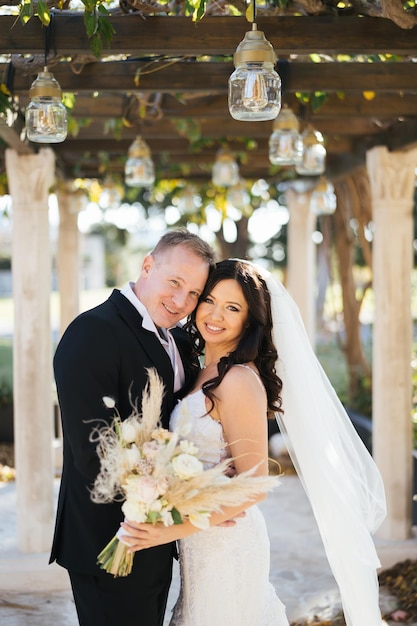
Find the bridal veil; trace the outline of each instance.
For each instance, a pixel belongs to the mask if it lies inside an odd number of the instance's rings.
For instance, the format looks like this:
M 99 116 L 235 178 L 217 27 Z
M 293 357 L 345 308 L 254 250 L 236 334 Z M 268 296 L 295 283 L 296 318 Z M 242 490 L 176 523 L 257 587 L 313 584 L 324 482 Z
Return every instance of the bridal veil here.
M 273 337 L 278 353 L 277 372 L 283 383 L 282 397 L 284 413 L 276 415 L 281 432 L 284 436 L 292 460 L 312 506 L 330 566 L 339 588 L 347 626 L 381 626 L 377 569 L 380 564 L 371 535 L 378 527 L 386 516 L 385 494 L 381 476 L 371 456 L 359 437 L 314 353 L 296 304 L 280 282 L 265 269 L 255 266 L 266 282 L 270 294 L 273 319 Z

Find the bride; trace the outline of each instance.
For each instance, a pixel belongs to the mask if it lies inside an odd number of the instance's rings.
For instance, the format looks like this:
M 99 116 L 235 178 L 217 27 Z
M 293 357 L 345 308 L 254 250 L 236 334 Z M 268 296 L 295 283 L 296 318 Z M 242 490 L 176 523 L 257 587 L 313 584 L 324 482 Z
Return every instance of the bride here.
M 205 355 L 205 363 L 191 392 L 176 407 L 171 416 L 172 429 L 187 414 L 191 422 L 191 433 L 186 437 L 196 444 L 208 468 L 227 457 L 233 457 L 237 474 L 255 467 L 257 475 L 268 473 L 267 417 L 276 416 L 313 509 L 324 543 L 329 562 L 339 587 L 348 626 L 381 626 L 376 569 L 380 564 L 370 535 L 383 519 L 385 507 L 383 487 L 378 470 L 361 442 L 313 353 L 295 304 L 283 287 L 264 271 L 245 261 L 227 260 L 219 263 L 210 275 L 198 305 L 187 325 L 197 350 Z M 122 523 L 126 542 L 135 551 L 178 540 L 181 583 L 180 593 L 170 624 L 178 626 L 288 626 L 285 608 L 269 581 L 269 542 L 264 521 L 256 502 L 251 501 L 210 516 L 210 529 L 201 531 L 188 522 L 174 526 Z
M 267 416 L 280 410 L 281 381 L 275 372 L 277 353 L 271 338 L 272 324 L 269 295 L 263 280 L 249 264 L 233 261 L 224 261 L 219 263 L 209 278 L 207 285 L 189 325 L 197 346 L 204 347 L 205 364 L 198 377 L 193 391 L 177 405 L 171 417 L 171 428 L 175 427 L 186 411 L 191 419 L 191 432 L 186 436 L 196 444 L 206 469 L 229 456 L 234 458 L 235 470 L 239 473 L 257 466 L 256 475 L 268 474 Z M 268 580 L 270 549 L 264 520 L 253 500 L 235 508 L 228 508 L 210 518 L 211 528 L 202 532 L 188 522 L 177 526 L 165 527 L 146 524 L 140 526 L 143 535 L 134 545 L 140 549 L 179 538 L 179 558 L 181 577 L 181 590 L 171 621 L 172 626 L 288 626 L 285 609 Z M 235 520 L 235 526 L 223 527 L 218 524 L 238 515 L 246 509 L 246 514 Z M 260 494 L 257 501 L 266 496 Z

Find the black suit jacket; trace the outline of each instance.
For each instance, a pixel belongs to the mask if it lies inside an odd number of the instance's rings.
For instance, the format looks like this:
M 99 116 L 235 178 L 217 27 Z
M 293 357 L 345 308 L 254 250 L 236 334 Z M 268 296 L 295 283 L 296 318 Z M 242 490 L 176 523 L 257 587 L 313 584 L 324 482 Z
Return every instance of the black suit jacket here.
M 141 316 L 132 304 L 115 289 L 109 299 L 97 307 L 78 316 L 68 327 L 57 348 L 54 359 L 54 369 L 63 429 L 63 467 L 55 530 L 50 562 L 55 560 L 61 565 L 76 572 L 98 575 L 105 574 L 96 564 L 96 557 L 118 529 L 123 516 L 120 502 L 105 504 L 95 504 L 91 500 L 89 491 L 99 470 L 99 460 L 95 452 L 96 444 L 89 439 L 94 426 L 99 424 L 98 419 L 110 424 L 113 412 L 105 407 L 102 398 L 108 396 L 114 398 L 122 418 L 129 416 L 132 410 L 128 395 L 140 405 L 143 390 L 147 380 L 146 368 L 156 367 L 165 385 L 162 413 L 162 424 L 167 427 L 170 413 L 176 400 L 173 390 L 173 371 L 168 355 L 154 333 L 143 329 Z M 196 367 L 191 365 L 191 348 L 185 332 L 176 328 L 173 332 L 183 360 L 186 377 L 184 392 L 194 383 Z M 135 556 L 132 575 L 141 570 L 151 576 L 150 568 L 158 568 L 156 556 L 159 550 L 174 550 L 172 545 L 139 552 Z

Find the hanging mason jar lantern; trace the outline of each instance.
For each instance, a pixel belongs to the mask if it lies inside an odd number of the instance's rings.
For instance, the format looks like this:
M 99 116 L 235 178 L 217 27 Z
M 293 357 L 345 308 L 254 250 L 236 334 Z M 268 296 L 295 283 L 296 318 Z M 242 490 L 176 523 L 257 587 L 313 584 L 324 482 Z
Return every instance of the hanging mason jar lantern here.
M 278 116 L 274 121 L 273 126 L 273 132 L 270 137 L 269 142 L 269 159 L 272 164 L 281 166 L 292 165 L 299 163 L 302 157 L 302 144 L 300 140 L 298 119 L 290 108 L 284 106 L 281 110 Z
M 125 165 L 125 184 L 132 187 L 149 187 L 155 182 L 155 173 L 154 164 L 151 158 L 149 147 L 143 139 L 138 135 L 131 145 L 128 152 L 128 158 Z
M 263 32 L 257 30 L 257 25 L 253 22 L 251 31 L 247 32 L 237 48 L 234 57 L 235 70 L 229 78 L 229 110 L 232 117 L 237 120 L 246 121 L 258 121 L 274 119 L 279 114 L 281 103 L 281 80 L 274 68 L 277 58 L 272 45 L 266 39 Z
M 26 130 L 26 134 L 29 141 L 40 143 L 59 143 L 65 141 L 67 134 L 67 111 L 61 100 L 61 89 L 59 84 L 54 77 L 45 66 L 43 71 L 39 73 L 32 85 L 29 92 L 30 100 L 25 112 Z
M 306 175 L 310 176 L 323 174 L 325 170 L 326 154 L 326 150 L 324 146 L 324 140 L 323 135 L 309 124 L 300 137 L 300 140 L 302 148 L 302 157 L 299 163 L 296 164 L 296 172 L 301 175 Z
M 215 162 L 212 169 L 212 180 L 213 184 L 219 187 L 230 187 L 236 185 L 239 181 L 239 168 L 230 150 L 226 148 L 223 148 L 218 151 Z
M 310 207 L 312 212 L 317 215 L 329 215 L 335 212 L 337 205 L 337 199 L 334 190 L 334 186 L 323 176 L 321 176 L 314 190 L 311 195 Z

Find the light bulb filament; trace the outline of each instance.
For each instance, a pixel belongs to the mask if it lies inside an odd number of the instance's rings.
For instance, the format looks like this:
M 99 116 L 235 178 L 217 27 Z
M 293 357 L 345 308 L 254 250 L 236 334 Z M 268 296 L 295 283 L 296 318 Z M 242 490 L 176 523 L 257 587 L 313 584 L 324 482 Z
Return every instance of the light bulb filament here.
M 254 111 L 259 111 L 266 107 L 268 103 L 268 99 L 267 88 L 264 77 L 257 70 L 249 70 L 244 85 L 244 91 L 242 100 L 245 107 Z

